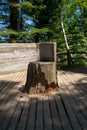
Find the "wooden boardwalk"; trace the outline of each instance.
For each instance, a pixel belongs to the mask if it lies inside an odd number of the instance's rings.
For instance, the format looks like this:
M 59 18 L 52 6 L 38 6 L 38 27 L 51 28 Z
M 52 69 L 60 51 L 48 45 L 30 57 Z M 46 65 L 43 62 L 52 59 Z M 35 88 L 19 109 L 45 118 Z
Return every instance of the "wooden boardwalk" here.
M 49 94 L 39 95 L 29 95 L 22 93 L 22 89 L 25 83 L 26 77 L 26 73 L 24 70 L 23 72 L 19 72 L 5 75 L 0 75 L 0 130 L 87 130 L 87 71 L 62 71 L 58 71 L 58 75 L 59 91 L 57 92 L 50 92 Z

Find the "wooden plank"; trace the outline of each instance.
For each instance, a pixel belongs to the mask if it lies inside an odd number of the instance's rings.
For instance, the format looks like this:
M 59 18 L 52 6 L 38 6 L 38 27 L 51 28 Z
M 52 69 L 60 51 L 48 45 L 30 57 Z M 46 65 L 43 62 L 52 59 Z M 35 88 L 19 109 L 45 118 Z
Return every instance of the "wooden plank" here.
M 73 100 L 72 95 L 68 90 L 67 88 L 64 88 L 65 92 L 66 90 L 67 96 L 69 94 L 70 95 L 68 99 L 70 103 L 70 105 L 71 105 L 76 116 L 78 121 L 81 126 L 81 128 L 84 128 L 82 129 L 87 130 L 85 129 L 87 126 L 87 122 L 84 117 L 79 108 L 77 105 L 77 103 Z
M 84 77 L 80 78 L 80 76 L 78 76 L 79 80 L 80 85 L 81 83 L 82 88 L 86 94 L 87 96 L 87 90 L 86 92 L 87 88 L 87 75 L 84 75 Z
M 72 96 L 74 100 L 79 108 L 79 110 L 83 115 L 86 120 L 87 120 L 87 109 L 81 100 L 80 97 L 79 93 L 76 91 L 78 90 L 72 89 L 72 91 L 70 91 L 70 87 L 67 86 L 68 91 L 73 94 L 72 95 Z M 73 86 L 72 87 L 73 89 Z
M 70 82 L 74 84 L 74 85 L 78 87 L 75 87 L 77 90 L 83 93 L 84 91 L 84 94 L 87 98 L 87 93 L 85 87 L 84 86 L 86 85 L 87 81 L 87 76 L 83 74 L 72 74 L 68 76 L 66 74 L 67 79 L 69 77 Z
M 13 88 L 13 84 L 11 83 L 5 87 L 7 87 L 7 89 L 0 97 L 0 104 L 1 108 L 0 106 L 0 112 L 3 108 L 4 106 L 5 108 L 5 104 L 9 101 L 9 98 L 11 101 L 11 97 L 13 97 L 14 93 L 16 97 L 16 95 L 15 91 L 18 91 L 16 90 L 17 88 L 17 87 L 21 86 L 22 83 L 21 82 L 18 86 L 17 83 L 14 87 L 14 90 Z M 14 76 L 14 78 L 12 77 L 10 77 L 14 79 L 15 77 L 15 81 L 18 80 L 16 79 L 20 77 L 21 79 L 24 78 L 24 75 L 20 75 L 22 76 L 18 75 L 19 73 L 18 74 Z M 10 91 L 9 89 L 10 87 Z
M 76 95 L 75 98 L 73 94 L 73 97 L 79 107 L 79 108 L 83 115 L 86 120 L 87 120 L 87 109 L 84 105 L 78 98 Z
M 5 99 L 5 95 L 6 97 L 10 91 L 14 86 L 15 85 L 19 83 L 15 81 L 17 80 L 16 79 L 18 75 L 17 73 L 15 76 L 14 74 L 14 77 L 10 77 L 10 79 L 8 81 L 6 80 L 3 81 L 4 83 L 3 89 L 0 94 L 1 95 L 0 97 L 0 101 L 1 103 L 4 97 Z M 11 79 L 13 78 L 13 82 Z
M 2 81 L 2 84 L 0 84 L 1 88 L 0 86 L 0 94 L 5 92 L 6 88 L 7 90 L 7 85 L 8 87 L 11 82 L 12 78 L 13 77 L 6 78 L 8 77 L 4 78 Z M 15 80 L 15 75 L 14 78 Z
M 52 130 L 53 129 L 51 116 L 49 104 L 48 97 L 43 98 L 44 100 L 44 107 L 43 105 L 44 111 L 44 130 Z
M 81 85 L 79 89 L 78 88 L 78 82 L 80 78 L 81 80 L 81 77 L 77 78 L 79 77 L 75 77 L 75 73 L 74 75 L 67 74 L 62 76 L 63 84 L 63 91 L 69 95 L 69 99 L 68 99 L 73 109 L 73 111 L 74 111 L 76 116 L 78 120 L 80 125 L 81 125 L 81 128 L 86 129 L 87 125 L 87 121 L 84 115 L 83 116 L 83 111 L 85 110 L 84 114 L 86 114 L 87 112 L 86 113 L 87 110 L 85 106 L 83 106 L 83 102 L 86 106 L 87 102 L 86 103 L 87 99 L 87 98 L 85 94 L 84 95 L 81 87 L 82 87 Z M 75 81 L 77 83 L 77 87 L 74 86 L 76 86 Z M 81 104 L 78 104 L 78 100 L 79 102 Z M 80 85 L 80 81 L 79 84 Z M 83 110 L 81 110 L 82 108 Z
M 73 129 L 76 130 L 81 130 L 81 128 L 79 124 L 75 114 L 73 110 L 69 101 L 68 102 L 69 97 L 65 92 L 64 90 L 62 94 L 61 92 L 62 101 L 64 105 L 64 109 L 66 110 L 67 114 L 68 117 L 71 123 Z M 62 87 L 62 86 L 61 85 L 61 87 Z
M 4 99 L 4 103 L 3 101 L 0 108 L 0 124 L 2 120 L 7 113 L 8 109 L 9 110 L 11 103 L 13 104 L 14 99 L 16 95 L 15 96 L 16 92 L 15 94 L 11 96 L 7 96 L 9 97 L 5 100 Z M 13 101 L 12 102 L 12 100 L 13 100 Z M 6 104 L 5 105 L 5 103 L 6 103 Z
M 6 85 L 5 84 L 4 79 L 0 79 L 1 80 L 0 83 L 0 94 L 1 92 L 2 91 L 4 87 L 2 87 Z
M 87 102 L 87 97 L 84 98 L 85 94 L 84 96 L 84 92 L 83 91 L 83 95 L 77 92 L 79 91 L 76 89 L 74 90 L 72 90 L 73 95 L 72 95 L 75 101 L 79 107 L 80 111 L 81 111 L 86 119 L 87 119 L 87 104 L 86 106 Z M 69 89 L 69 87 L 67 88 Z M 84 101 L 85 99 L 85 103 Z M 73 87 L 73 86 L 72 85 L 72 87 Z M 69 91 L 70 91 L 71 90 L 69 90 Z M 77 93 L 78 93 L 78 94 L 77 95 Z
M 36 122 L 35 130 L 44 130 L 43 127 L 43 103 L 42 98 L 38 98 L 37 109 Z
M 35 128 L 36 114 L 36 109 L 37 105 L 36 107 L 37 99 L 32 98 L 31 102 L 30 103 L 30 108 L 28 118 L 26 130 L 34 130 Z
M 78 87 L 74 87 L 75 89 L 74 90 L 78 93 L 80 94 L 78 94 L 79 98 L 83 104 L 87 107 L 87 94 L 83 93 L 82 88 L 81 90 L 82 86 L 80 85 L 79 89 Z M 76 78 L 77 80 L 77 84 L 79 80 L 79 79 L 75 77 L 74 79 L 74 76 L 70 76 L 69 74 L 69 77 L 66 75 L 67 79 L 69 78 L 69 80 L 73 85 L 73 82 L 75 86 L 79 86 L 75 84 L 76 79 L 75 81 Z M 65 83 L 66 85 L 66 82 Z M 71 86 L 72 86 L 72 85 L 71 84 Z
M 18 125 L 16 129 L 19 130 L 25 130 L 26 126 L 27 119 L 29 111 L 30 102 L 30 98 L 26 97 L 25 98 L 25 103 L 23 107 L 23 111 L 22 111 L 20 119 Z
M 20 96 L 19 91 L 15 90 L 18 88 L 14 88 L 16 89 L 13 89 L 11 95 L 9 96 L 10 98 L 6 104 L 2 106 L 4 107 L 3 108 L 0 115 L 0 128 L 3 129 L 3 130 L 7 128 L 10 121 L 14 112 L 18 101 L 17 100 L 16 98 L 19 94 Z M 21 75 L 24 76 L 22 78 L 25 76 Z M 20 85 L 21 85 L 21 84 L 20 83 Z M 16 87 L 16 86 L 15 85 L 15 87 Z M 11 110 L 11 108 L 12 108 L 12 109 Z M 5 124 L 5 125 L 4 126 L 4 124 Z
M 81 92 L 82 92 L 83 96 L 85 96 L 87 100 L 87 90 L 86 92 L 87 88 L 86 90 L 87 82 L 87 76 L 86 75 L 82 75 L 81 77 L 81 73 L 79 76 L 79 74 L 77 75 L 73 74 L 75 75 L 71 78 L 73 79 L 70 79 L 73 83 L 77 77 L 77 82 L 74 84 L 77 86 L 76 89 Z
M 55 98 L 57 107 L 61 120 L 63 128 L 63 130 L 72 130 L 72 128 L 70 124 L 69 118 L 68 118 L 63 106 L 61 99 L 62 98 L 58 95 L 55 95 Z
M 0 114 L 1 115 L 0 118 L 0 127 L 2 130 L 6 130 L 7 127 L 14 112 L 17 104 L 17 101 L 13 99 L 9 102 L 8 103 L 6 107 L 5 105 L 6 109 Z
M 25 80 L 26 73 L 24 72 L 22 73 L 18 73 L 18 77 L 16 74 L 12 74 L 7 77 L 7 78 L 3 76 L 1 79 L 4 79 L 8 81 L 9 79 L 14 82 L 20 82 L 20 83 L 15 85 L 12 89 L 12 90 L 7 93 L 6 93 L 2 91 L 5 96 L 4 96 L 1 104 L 0 105 L 0 111 L 1 109 L 0 118 L 1 122 L 0 126 L 2 126 L 2 128 L 0 128 L 0 130 L 20 130 L 18 129 L 25 130 L 40 130 L 53 130 L 57 129 L 58 125 L 62 125 L 62 130 L 82 130 L 82 129 L 86 130 L 87 128 L 87 98 L 86 91 L 84 94 L 83 87 L 84 87 L 82 84 L 76 88 L 76 84 L 74 84 L 75 82 L 81 78 L 84 78 L 85 75 L 81 75 L 81 77 L 78 76 L 76 80 L 75 78 L 76 74 L 74 75 L 71 73 L 65 73 L 59 76 L 58 80 L 62 80 L 60 82 L 60 96 L 55 96 L 55 100 L 54 97 L 49 97 L 49 99 L 45 96 L 41 99 L 38 98 L 38 102 L 36 98 L 32 98 L 31 102 L 28 105 L 28 101 L 22 101 L 23 99 L 19 98 L 21 99 L 18 100 L 19 95 L 21 94 L 19 90 L 22 86 L 24 84 Z M 9 86 L 4 86 L 8 89 Z M 27 100 L 27 99 L 25 96 L 23 97 Z M 58 123 L 58 118 L 59 120 L 60 123 Z M 16 78 L 12 78 L 15 77 L 16 75 Z M 10 77 L 11 75 L 11 79 Z M 18 92 L 18 96 L 17 94 Z M 61 99 L 60 97 L 61 95 Z M 17 105 L 16 103 L 17 101 Z
M 53 96 L 49 96 L 50 107 L 52 119 L 53 129 L 56 130 L 62 130 L 62 127 L 60 119 L 59 114 L 57 111 L 56 105 L 54 99 L 54 97 Z
M 3 101 L 4 100 L 9 96 L 9 93 L 12 89 L 14 85 L 15 84 L 11 82 L 11 84 L 10 82 L 7 86 L 6 92 L 5 92 L 2 94 L 0 96 L 1 100 L 0 98 L 0 105 Z M 9 88 L 8 89 L 8 87 L 9 87 Z
M 7 72 L 8 72 L 21 69 L 25 68 L 26 69 L 29 62 L 32 61 L 38 60 L 39 54 L 37 50 L 37 45 L 35 43 L 31 44 L 26 44 L 23 43 L 19 44 L 13 44 L 15 45 L 11 44 L 6 44 L 4 45 L 0 44 L 0 73 Z
M 18 103 L 17 102 L 17 107 L 16 107 L 10 122 L 7 128 L 7 130 L 13 130 L 17 129 L 18 123 L 20 119 L 22 111 L 23 111 L 24 101 L 25 103 L 25 98 L 20 97 Z

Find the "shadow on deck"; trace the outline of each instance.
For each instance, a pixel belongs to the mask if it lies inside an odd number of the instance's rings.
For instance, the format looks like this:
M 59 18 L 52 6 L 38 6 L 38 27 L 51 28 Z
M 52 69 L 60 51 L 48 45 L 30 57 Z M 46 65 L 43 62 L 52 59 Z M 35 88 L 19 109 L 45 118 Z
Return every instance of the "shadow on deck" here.
M 87 130 L 87 72 L 86 70 L 81 72 L 81 69 L 79 73 L 79 71 L 74 70 L 72 71 L 58 71 L 58 77 L 59 91 L 55 93 L 51 92 L 48 94 L 29 95 L 23 94 L 20 90 L 25 83 L 26 77 L 26 72 L 21 72 L 5 75 L 1 75 L 0 78 L 0 130 Z

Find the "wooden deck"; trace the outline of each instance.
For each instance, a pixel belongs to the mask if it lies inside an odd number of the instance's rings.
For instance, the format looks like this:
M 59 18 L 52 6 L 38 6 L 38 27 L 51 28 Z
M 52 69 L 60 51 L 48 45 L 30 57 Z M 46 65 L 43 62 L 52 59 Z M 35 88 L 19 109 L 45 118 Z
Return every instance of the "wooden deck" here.
M 5 75 L 0 75 L 0 130 L 87 130 L 87 71 L 62 71 L 58 71 L 58 75 L 59 91 L 55 93 L 50 92 L 48 95 L 44 94 L 45 95 L 27 95 L 23 93 L 21 91 L 25 83 L 26 77 L 26 73 L 24 70 L 23 72 L 19 72 Z

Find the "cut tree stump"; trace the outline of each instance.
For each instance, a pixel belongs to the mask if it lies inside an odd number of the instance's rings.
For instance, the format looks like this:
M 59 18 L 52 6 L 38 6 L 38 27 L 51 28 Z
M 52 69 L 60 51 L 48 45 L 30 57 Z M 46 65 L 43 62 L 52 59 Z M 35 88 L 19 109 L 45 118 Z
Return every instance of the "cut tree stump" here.
M 27 73 L 27 77 L 25 86 L 24 90 L 29 93 L 44 93 L 49 91 L 52 90 L 52 91 L 58 88 L 57 85 L 57 81 L 56 66 L 56 43 L 40 43 L 39 45 L 38 43 L 39 53 L 39 59 L 40 57 L 39 61 L 37 61 L 29 63 Z
M 53 89 L 57 89 L 57 79 L 56 70 L 56 66 L 55 62 L 46 62 L 36 61 L 38 62 L 33 62 L 29 63 L 27 73 L 27 78 L 24 90 L 25 91 L 31 94 L 39 93 L 43 93 L 47 92 L 50 88 Z

